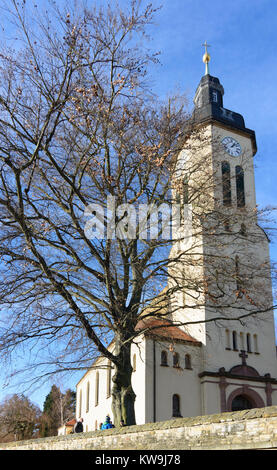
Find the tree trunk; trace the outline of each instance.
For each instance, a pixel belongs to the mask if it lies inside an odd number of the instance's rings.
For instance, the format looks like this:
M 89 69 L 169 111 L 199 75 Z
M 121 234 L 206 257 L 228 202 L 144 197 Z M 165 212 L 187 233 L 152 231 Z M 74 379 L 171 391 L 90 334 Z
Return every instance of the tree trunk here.
M 113 380 L 112 395 L 112 407 L 114 423 L 117 428 L 120 424 L 122 419 L 126 425 L 132 425 L 136 424 L 134 407 L 136 395 L 133 390 L 131 382 L 132 371 L 131 358 L 131 346 L 129 345 L 118 345 L 118 361 L 115 367 L 115 372 L 112 379 Z

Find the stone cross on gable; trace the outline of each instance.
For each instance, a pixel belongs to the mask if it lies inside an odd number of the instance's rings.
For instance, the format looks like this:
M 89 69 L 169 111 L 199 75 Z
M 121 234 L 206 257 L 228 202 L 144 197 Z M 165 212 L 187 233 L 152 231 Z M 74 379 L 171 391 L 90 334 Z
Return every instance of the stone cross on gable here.
M 246 363 L 246 359 L 248 356 L 244 350 L 241 350 L 241 354 L 240 352 L 239 357 L 243 358 L 242 359 L 242 365 L 247 365 Z

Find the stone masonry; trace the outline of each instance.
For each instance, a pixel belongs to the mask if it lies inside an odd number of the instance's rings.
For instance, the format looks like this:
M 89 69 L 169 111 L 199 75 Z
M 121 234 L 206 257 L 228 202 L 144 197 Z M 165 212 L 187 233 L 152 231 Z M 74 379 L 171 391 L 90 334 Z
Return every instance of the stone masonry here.
M 135 426 L 63 436 L 0 444 L 0 450 L 228 450 L 251 449 L 277 449 L 277 406 L 189 418 L 180 418 L 167 421 Z

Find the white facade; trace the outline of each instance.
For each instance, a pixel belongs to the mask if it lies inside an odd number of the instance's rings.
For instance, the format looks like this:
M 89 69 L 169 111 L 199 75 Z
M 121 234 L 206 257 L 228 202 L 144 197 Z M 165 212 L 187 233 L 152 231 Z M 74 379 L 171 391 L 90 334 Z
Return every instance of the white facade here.
M 199 164 L 189 180 L 189 190 L 201 183 L 208 185 L 204 199 L 199 199 L 199 207 L 214 214 L 226 204 L 224 208 L 227 221 L 222 229 L 219 223 L 216 229 L 217 241 L 214 246 L 210 236 L 192 231 L 191 236 L 172 246 L 171 257 L 188 249 L 202 261 L 196 266 L 186 268 L 186 274 L 195 279 L 210 279 L 210 291 L 216 294 L 220 288 L 224 288 L 224 299 L 230 298 L 226 309 L 222 303 L 213 304 L 205 294 L 199 295 L 199 308 L 190 308 L 193 303 L 188 295 L 180 292 L 171 298 L 171 319 L 180 323 L 179 329 L 190 336 L 186 339 L 154 339 L 150 336 L 142 336 L 138 345 L 132 345 L 132 357 L 135 364 L 135 370 L 132 375 L 132 384 L 136 397 L 135 408 L 137 424 L 166 420 L 178 415 L 185 417 L 229 411 L 238 407 L 254 407 L 277 405 L 277 368 L 272 297 L 268 240 L 265 234 L 257 224 L 253 156 L 255 152 L 255 139 L 253 131 L 245 128 L 239 116 L 223 108 L 222 97 L 222 88 L 213 77 L 206 76 L 198 88 L 196 102 L 200 104 L 203 119 L 198 118 L 201 125 L 201 136 L 205 138 L 205 144 L 199 145 L 196 134 L 187 137 L 179 157 L 177 178 L 184 178 L 192 166 L 205 160 L 205 165 Z M 108 413 L 113 420 L 111 408 L 111 375 L 107 360 L 102 359 L 97 361 L 77 385 L 77 401 L 76 418 L 83 417 L 85 431 L 98 429 Z M 224 286 L 216 285 L 211 275 L 212 271 L 226 272 L 232 267 L 240 269 L 239 276 Z M 230 179 L 228 195 L 222 193 L 223 164 L 227 166 L 227 175 Z M 260 301 L 266 311 L 261 315 L 251 315 Z M 225 138 L 231 138 L 231 154 L 224 148 L 222 143 Z M 243 308 L 251 314 L 240 321 L 235 320 Z M 217 108 L 213 108 L 212 102 L 215 91 L 221 93 L 217 102 Z M 242 277 L 248 290 L 239 290 L 238 277 Z M 173 366 L 173 356 L 179 354 L 179 366 Z M 209 261 L 214 253 L 217 259 L 212 268 Z M 232 150 L 237 145 L 238 155 L 232 155 Z M 220 322 L 208 321 L 219 316 Z M 185 321 L 199 321 L 188 326 Z M 243 204 L 239 197 L 243 191 Z M 240 179 L 243 174 L 243 187 Z
M 171 342 L 146 337 L 142 337 L 138 345 L 132 345 L 132 361 L 136 363 L 135 370 L 132 375 L 132 384 L 136 397 L 135 406 L 136 420 L 137 424 L 143 424 L 148 422 L 168 420 L 172 417 L 172 398 L 176 393 L 180 398 L 180 415 L 185 416 L 195 416 L 201 414 L 201 400 L 198 375 L 202 370 L 199 366 L 201 355 L 201 345 L 181 341 L 174 344 L 174 352 L 171 349 Z M 86 373 L 77 385 L 77 395 L 76 418 L 83 417 L 84 431 L 99 430 L 100 424 L 104 422 L 107 414 L 113 420 L 110 391 L 112 382 L 108 372 L 108 361 L 103 359 L 103 361 L 98 361 L 91 370 Z M 173 366 L 173 353 L 178 353 L 180 358 L 179 367 Z M 164 350 L 167 354 L 167 365 L 161 365 L 161 354 Z M 186 368 L 185 359 L 186 354 L 190 356 L 191 362 L 191 368 Z

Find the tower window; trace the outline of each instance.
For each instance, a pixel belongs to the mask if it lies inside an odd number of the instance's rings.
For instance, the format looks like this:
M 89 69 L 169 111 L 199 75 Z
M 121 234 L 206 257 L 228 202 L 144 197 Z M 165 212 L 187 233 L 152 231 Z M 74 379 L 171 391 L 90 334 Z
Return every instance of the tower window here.
M 244 172 L 241 166 L 236 166 L 236 170 L 235 168 L 236 174 L 236 180 L 237 200 L 237 207 L 244 207 L 245 205 L 245 199 L 244 180 Z
M 217 92 L 215 91 L 213 91 L 212 94 L 212 100 L 213 102 L 217 102 L 218 100 Z
M 231 232 L 230 223 L 229 219 L 226 219 L 224 222 L 224 228 L 226 232 Z
M 188 187 L 188 177 L 186 176 L 183 180 L 182 184 L 183 186 L 183 202 L 184 204 L 188 204 L 189 200 Z
M 245 237 L 247 236 L 246 227 L 247 226 L 243 223 L 242 222 L 240 230 L 240 234 Z
M 175 417 L 182 417 L 180 411 L 180 399 L 179 395 L 175 394 L 174 394 L 172 398 L 172 416 Z
M 230 165 L 228 162 L 224 161 L 223 163 L 222 161 L 222 179 L 223 199 L 223 205 L 226 206 L 230 206 L 232 201 L 231 200 L 231 184 L 230 169 Z

